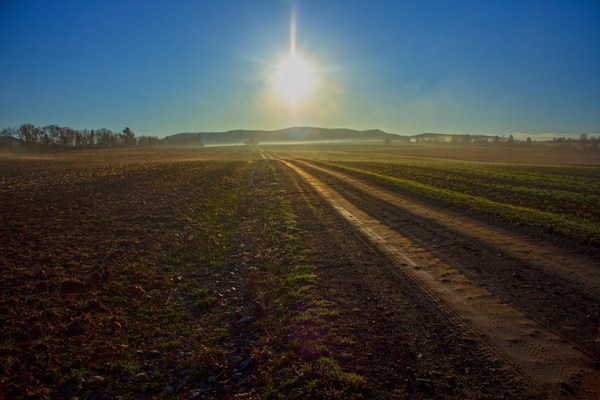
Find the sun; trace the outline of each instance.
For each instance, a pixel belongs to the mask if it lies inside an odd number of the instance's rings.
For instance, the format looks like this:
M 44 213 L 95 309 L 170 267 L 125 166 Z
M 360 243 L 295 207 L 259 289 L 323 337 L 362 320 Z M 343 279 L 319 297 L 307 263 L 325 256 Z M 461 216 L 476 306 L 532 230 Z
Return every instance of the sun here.
M 280 98 L 291 106 L 295 106 L 305 100 L 314 91 L 316 84 L 316 77 L 315 70 L 309 62 L 299 54 L 294 52 L 279 62 L 277 66 L 274 85 L 277 93 Z

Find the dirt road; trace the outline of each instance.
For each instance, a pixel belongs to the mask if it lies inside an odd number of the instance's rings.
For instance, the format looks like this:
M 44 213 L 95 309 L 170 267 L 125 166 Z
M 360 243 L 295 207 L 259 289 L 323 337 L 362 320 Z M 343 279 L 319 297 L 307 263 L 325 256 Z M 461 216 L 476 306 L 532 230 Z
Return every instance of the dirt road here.
M 521 378 L 530 393 L 554 398 L 574 396 L 591 399 L 599 393 L 598 350 L 598 323 L 594 316 L 598 315 L 600 279 L 599 269 L 595 260 L 535 241 L 462 215 L 447 211 L 388 190 L 311 162 L 283 161 L 289 173 L 296 174 L 306 184 L 303 191 L 314 191 L 351 226 L 365 237 L 369 244 L 392 260 L 404 285 L 409 281 L 420 294 L 428 299 L 428 306 L 450 319 L 463 334 L 471 335 L 484 352 L 501 359 L 512 375 Z M 352 273 L 358 284 L 371 280 L 371 270 L 362 274 Z M 402 296 L 397 289 L 386 293 L 390 297 Z M 397 278 L 387 284 L 392 287 L 399 282 Z M 272 153 L 265 158 L 277 158 Z

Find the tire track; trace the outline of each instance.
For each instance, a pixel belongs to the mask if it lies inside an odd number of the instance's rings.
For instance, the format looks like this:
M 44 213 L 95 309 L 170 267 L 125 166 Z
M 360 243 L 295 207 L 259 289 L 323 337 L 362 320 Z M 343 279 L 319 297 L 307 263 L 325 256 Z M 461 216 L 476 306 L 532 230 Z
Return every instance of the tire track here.
M 335 243 L 334 248 L 316 250 L 324 259 L 319 273 L 327 282 L 324 290 L 330 293 L 340 292 L 329 300 L 346 308 L 343 324 L 336 326 L 336 332 L 354 342 L 351 365 L 365 375 L 374 389 L 373 399 L 404 399 L 408 397 L 419 398 L 415 391 L 426 397 L 433 397 L 426 387 L 419 387 L 419 379 L 435 377 L 435 398 L 499 398 L 530 399 L 525 390 L 527 384 L 493 352 L 478 344 L 473 332 L 461 329 L 463 324 L 453 312 L 440 313 L 433 297 L 406 278 L 387 255 L 369 244 L 368 238 L 354 229 L 300 176 L 280 162 L 278 170 L 288 177 L 292 189 L 291 193 L 301 204 L 304 222 L 315 235 L 314 241 L 321 244 L 321 235 L 326 235 L 325 248 Z M 355 258 L 356 254 L 367 256 L 362 262 Z M 433 364 L 428 366 L 422 361 L 429 358 Z M 357 309 L 364 315 L 358 318 Z M 411 361 L 411 356 L 417 358 L 418 362 Z M 354 239 L 357 235 L 361 237 L 358 242 Z M 318 249 L 319 245 L 314 243 L 313 248 Z M 417 337 L 426 339 L 419 341 Z
M 476 285 L 459 272 L 418 245 L 362 211 L 345 199 L 338 193 L 302 168 L 288 161 L 281 161 L 303 178 L 343 217 L 393 260 L 410 279 L 439 305 L 441 310 L 455 315 L 489 347 L 500 356 L 531 384 L 534 391 L 556 399 L 571 391 L 582 398 L 595 398 L 600 392 L 600 372 L 594 368 L 592 360 L 549 330 L 520 311 L 502 302 L 485 289 Z
M 600 290 L 583 284 L 567 273 L 559 274 L 547 265 L 556 262 L 557 255 L 562 254 L 563 263 L 574 262 L 581 268 L 596 268 L 594 258 L 568 252 L 560 248 L 542 244 L 531 246 L 532 237 L 516 236 L 516 242 L 523 247 L 516 249 L 527 256 L 537 246 L 543 248 L 551 257 L 540 255 L 525 260 L 511 247 L 514 243 L 508 230 L 499 230 L 497 235 L 501 240 L 504 233 L 507 240 L 494 242 L 492 234 L 488 241 L 482 240 L 462 225 L 463 219 L 492 231 L 497 228 L 459 213 L 448 211 L 452 225 L 464 228 L 459 230 L 438 221 L 429 214 L 416 214 L 412 208 L 424 207 L 426 212 L 431 209 L 443 214 L 445 210 L 392 191 L 378 188 L 375 183 L 364 182 L 369 190 L 358 188 L 352 184 L 311 166 L 316 175 L 331 185 L 350 201 L 372 216 L 389 224 L 392 228 L 425 248 L 459 270 L 478 285 L 486 287 L 495 295 L 538 321 L 563 338 L 575 344 L 595 361 L 600 360 L 599 326 L 597 320 L 600 310 Z M 398 194 L 400 201 L 393 203 L 381 197 L 381 190 L 391 195 Z
M 592 263 L 589 258 L 564 253 L 554 249 L 550 249 L 530 243 L 515 237 L 514 233 L 498 228 L 491 228 L 463 215 L 458 215 L 446 209 L 442 212 L 430 207 L 424 206 L 398 193 L 393 193 L 373 187 L 362 180 L 338 172 L 304 160 L 295 160 L 334 177 L 391 204 L 407 210 L 418 216 L 433 220 L 456 231 L 493 246 L 500 248 L 512 256 L 528 263 L 539 267 L 543 270 L 550 271 L 571 281 L 575 281 L 584 291 L 597 298 L 600 294 L 600 265 Z M 543 264 L 539 262 L 543 259 Z

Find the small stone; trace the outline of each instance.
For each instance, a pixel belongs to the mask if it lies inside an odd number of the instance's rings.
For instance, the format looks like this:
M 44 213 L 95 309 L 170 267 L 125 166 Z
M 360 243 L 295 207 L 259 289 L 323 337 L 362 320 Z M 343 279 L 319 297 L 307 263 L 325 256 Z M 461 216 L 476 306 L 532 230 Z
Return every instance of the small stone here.
M 189 400 L 200 399 L 204 393 L 204 390 L 200 389 L 193 389 L 188 392 L 188 398 Z
M 252 323 L 256 321 L 256 318 L 251 316 L 245 316 L 237 321 L 237 324 L 248 324 Z
M 435 391 L 435 389 L 430 379 L 421 379 L 417 378 L 416 381 L 420 390 L 424 393 L 425 393 L 432 396 Z
M 597 317 L 596 319 L 593 315 L 589 314 L 586 317 L 586 319 L 590 321 L 595 322 L 597 321 Z
M 235 374 L 230 378 L 230 381 L 235 383 L 239 381 L 242 377 L 243 376 L 241 372 L 240 374 L 239 372 Z
M 90 385 L 103 382 L 103 377 L 98 375 L 94 375 L 96 376 L 92 376 L 86 380 L 86 383 Z
M 133 380 L 137 382 L 141 382 L 148 381 L 149 379 L 148 375 L 146 373 L 140 372 L 133 377 Z
M 157 350 L 152 350 L 148 352 L 148 358 L 154 359 L 159 357 L 161 354 L 161 352 Z
M 174 394 L 176 389 L 175 386 L 171 385 L 167 385 L 160 394 L 159 396 L 163 397 L 166 396 Z
M 181 371 L 180 371 L 178 375 L 177 374 L 177 378 L 182 379 L 191 373 L 189 369 L 185 369 Z
M 251 364 L 252 362 L 252 358 L 248 358 L 244 360 L 239 364 L 239 369 L 243 371 L 244 370 L 248 368 Z

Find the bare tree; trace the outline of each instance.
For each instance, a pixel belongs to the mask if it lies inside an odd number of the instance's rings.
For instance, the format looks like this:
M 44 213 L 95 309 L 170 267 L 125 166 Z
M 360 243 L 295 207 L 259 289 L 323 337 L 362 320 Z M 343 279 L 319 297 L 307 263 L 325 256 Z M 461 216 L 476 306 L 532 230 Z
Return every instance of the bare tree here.
M 2 128 L 0 131 L 0 136 L 4 136 L 8 137 L 17 138 L 19 137 L 17 129 L 12 127 L 8 127 L 6 128 Z
M 20 126 L 18 130 L 18 137 L 28 146 L 30 146 L 34 144 L 35 126 L 29 123 L 25 123 Z

